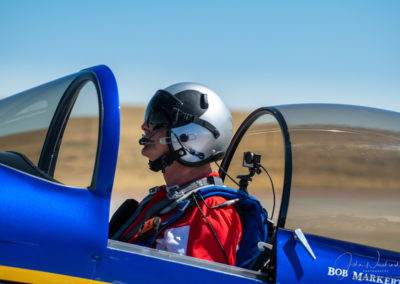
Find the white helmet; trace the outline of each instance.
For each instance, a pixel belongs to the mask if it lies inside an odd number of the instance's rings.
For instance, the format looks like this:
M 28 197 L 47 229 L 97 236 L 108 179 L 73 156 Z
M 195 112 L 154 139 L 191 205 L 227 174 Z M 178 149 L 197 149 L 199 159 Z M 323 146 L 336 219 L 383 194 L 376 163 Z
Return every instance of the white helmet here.
M 151 130 L 163 127 L 167 127 L 167 136 L 163 141 L 169 145 L 169 153 L 162 156 L 155 161 L 149 161 L 150 169 L 157 171 L 161 169 L 163 170 L 175 160 L 184 165 L 194 167 L 203 165 L 207 163 L 221 159 L 224 155 L 232 136 L 233 126 L 231 114 L 218 95 L 208 88 L 202 85 L 194 83 L 178 83 L 161 90 L 157 91 L 150 101 L 146 109 L 145 116 L 145 122 Z

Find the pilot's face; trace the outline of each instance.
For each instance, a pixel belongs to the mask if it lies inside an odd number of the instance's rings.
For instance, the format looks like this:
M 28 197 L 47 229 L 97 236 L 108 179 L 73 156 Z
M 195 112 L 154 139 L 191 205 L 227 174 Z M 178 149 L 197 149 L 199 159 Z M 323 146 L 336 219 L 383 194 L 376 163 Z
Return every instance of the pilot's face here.
M 141 152 L 143 156 L 144 156 L 150 159 L 149 160 L 153 161 L 157 159 L 162 155 L 168 152 L 168 145 L 159 143 L 161 137 L 162 138 L 166 136 L 167 132 L 165 128 L 162 128 L 154 130 L 150 130 L 147 125 L 146 123 L 143 123 L 141 127 L 141 128 L 144 132 L 145 137 L 149 139 L 150 139 L 150 141 L 144 145 L 144 146 Z

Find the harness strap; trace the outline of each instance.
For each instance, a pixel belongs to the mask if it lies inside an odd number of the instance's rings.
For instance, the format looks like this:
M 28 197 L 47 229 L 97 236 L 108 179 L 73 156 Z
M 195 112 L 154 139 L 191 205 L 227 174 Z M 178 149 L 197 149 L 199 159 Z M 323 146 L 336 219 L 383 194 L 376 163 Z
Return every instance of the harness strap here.
M 154 187 L 149 190 L 149 195 L 146 196 L 138 206 L 137 208 L 124 224 L 123 224 L 111 238 L 111 239 L 116 240 L 118 240 L 121 236 L 123 233 L 133 221 L 135 219 L 136 219 L 139 214 L 143 209 L 146 204 L 152 199 L 153 195 L 157 192 L 158 188 L 159 187 Z
M 141 222 L 140 222 L 122 238 L 122 241 L 128 241 L 131 237 L 135 236 L 134 235 L 141 227 L 146 221 L 154 217 L 165 207 L 170 203 L 172 202 L 171 200 L 167 199 L 163 199 L 150 208 L 149 209 L 146 213 L 145 216 Z M 138 215 L 140 213 L 139 211 Z
M 197 203 L 195 200 L 198 194 L 205 203 L 204 199 L 212 196 L 219 195 L 220 191 L 210 190 L 206 188 L 210 186 L 204 186 L 191 191 L 190 192 L 190 188 L 187 188 L 189 195 L 184 195 L 184 197 L 176 206 L 178 210 L 171 216 L 163 222 L 161 224 L 157 229 L 158 230 L 153 230 L 153 234 L 148 234 L 139 236 L 136 240 L 136 243 L 139 244 L 150 247 L 152 247 L 155 241 L 161 232 L 171 225 L 176 221 L 185 213 L 186 209 L 193 207 Z M 221 208 L 227 206 L 232 205 L 245 199 L 249 198 L 249 196 L 242 192 L 237 192 L 242 197 L 232 199 L 224 202 L 216 206 L 209 208 L 214 209 Z M 223 182 L 220 178 L 215 179 L 216 183 Z M 199 183 L 204 184 L 204 180 Z M 221 247 L 225 255 L 222 245 Z M 218 243 L 219 241 L 218 237 L 217 239 Z
M 140 222 L 122 238 L 122 241 L 127 241 L 132 238 L 145 222 L 157 215 L 165 215 L 178 206 L 179 202 L 187 198 L 191 194 L 196 191 L 207 186 L 216 185 L 223 185 L 222 179 L 214 176 L 205 177 L 190 183 L 182 187 L 175 186 L 167 188 L 168 192 L 167 194 L 167 198 L 165 198 L 148 209 L 142 221 Z M 129 226 L 137 217 L 143 209 L 145 205 L 150 201 L 154 194 L 154 193 L 148 195 L 141 203 L 136 211 L 113 237 L 113 240 L 115 235 L 117 240 Z M 146 200 L 146 204 L 142 204 Z
M 177 207 L 179 203 L 187 198 L 192 194 L 203 188 L 210 186 L 224 186 L 221 178 L 213 176 L 208 176 L 210 177 L 205 177 L 197 180 L 181 188 L 177 187 L 170 190 L 167 196 L 173 200 L 173 202 L 161 210 L 159 214 L 164 215 L 170 212 Z
M 154 243 L 160 232 L 161 232 L 165 229 L 182 216 L 185 211 L 183 209 L 182 211 L 178 210 L 178 211 L 165 221 L 164 222 L 160 224 L 159 229 L 158 227 L 156 231 L 153 231 L 153 235 L 147 235 L 143 234 L 137 238 L 135 243 L 138 244 L 150 247 L 152 247 Z
M 175 212 L 158 226 L 152 226 L 153 230 L 148 234 L 139 235 L 134 243 L 149 247 L 152 247 L 161 233 L 175 222 L 190 208 L 196 204 L 195 200 L 198 196 L 206 205 L 205 200 L 212 196 L 220 196 L 227 200 L 220 204 L 207 208 L 215 209 L 235 204 L 239 205 L 235 208 L 240 218 L 243 230 L 242 235 L 242 243 L 236 255 L 236 261 L 235 266 L 241 267 L 249 269 L 265 271 L 267 260 L 271 258 L 271 251 L 267 249 L 262 252 L 259 245 L 261 243 L 271 243 L 271 239 L 273 232 L 273 223 L 268 219 L 268 215 L 266 211 L 262 206 L 258 200 L 244 192 L 224 187 L 217 187 L 215 188 L 206 186 L 188 193 L 193 194 L 181 200 L 178 204 Z

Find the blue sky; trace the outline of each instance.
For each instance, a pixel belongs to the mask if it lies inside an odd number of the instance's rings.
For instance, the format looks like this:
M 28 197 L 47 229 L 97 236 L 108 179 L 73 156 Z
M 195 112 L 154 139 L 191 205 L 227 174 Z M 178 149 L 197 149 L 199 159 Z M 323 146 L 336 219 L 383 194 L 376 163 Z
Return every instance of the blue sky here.
M 146 104 L 156 90 L 181 81 L 191 81 L 203 83 L 216 90 L 231 109 L 253 109 L 258 107 L 285 104 L 318 102 L 355 104 L 400 111 L 400 1 L 373 0 L 316 1 L 146 1 L 21 1 L 0 1 L 0 98 L 97 64 L 106 64 L 114 71 L 119 88 L 121 104 Z

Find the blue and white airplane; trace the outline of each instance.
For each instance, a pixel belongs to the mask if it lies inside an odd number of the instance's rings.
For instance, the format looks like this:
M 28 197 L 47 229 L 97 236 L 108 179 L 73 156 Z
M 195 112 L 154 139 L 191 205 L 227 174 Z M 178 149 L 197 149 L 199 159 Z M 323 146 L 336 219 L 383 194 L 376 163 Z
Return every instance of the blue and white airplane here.
M 117 85 L 113 74 L 107 66 L 99 65 L 73 74 L 4 99 L 0 100 L 0 283 L 280 283 L 400 283 L 400 113 L 357 106 L 321 104 L 290 105 L 260 108 L 251 113 L 244 121 L 233 138 L 221 166 L 220 177 L 235 177 L 243 172 L 242 162 L 243 152 L 260 153 L 262 167 L 267 169 L 272 181 L 265 174 L 253 175 L 248 188 L 250 194 L 257 195 L 269 213 L 273 224 L 268 242 L 260 244 L 261 265 L 255 270 L 216 263 L 108 239 L 110 202 L 118 154 L 120 115 Z M 271 183 L 276 187 L 272 198 Z M 225 183 L 233 187 L 230 180 L 226 178 Z M 74 178 L 78 174 L 80 178 L 77 184 Z

